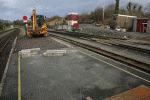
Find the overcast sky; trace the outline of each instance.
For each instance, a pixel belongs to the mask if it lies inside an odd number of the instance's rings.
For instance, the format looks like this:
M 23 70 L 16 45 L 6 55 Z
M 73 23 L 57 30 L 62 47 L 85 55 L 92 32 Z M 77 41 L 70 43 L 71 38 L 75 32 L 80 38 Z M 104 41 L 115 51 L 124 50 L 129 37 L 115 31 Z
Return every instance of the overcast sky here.
M 28 18 L 32 15 L 32 11 L 34 7 L 36 8 L 37 12 L 37 14 L 41 14 L 47 16 L 47 17 L 51 17 L 55 15 L 59 15 L 59 16 L 63 17 L 69 13 L 74 12 L 78 12 L 79 14 L 84 13 L 89 13 L 95 9 L 95 8 L 99 6 L 103 6 L 103 0 L 0 0 L 0 19 L 8 20 L 13 21 L 13 20 L 22 19 L 22 18 L 25 14 Z M 145 7 L 149 2 L 150 4 L 150 0 L 120 0 L 120 6 L 124 6 L 129 2 L 133 2 L 138 3 L 144 6 Z M 115 3 L 116 0 L 105 0 L 105 5 L 107 5 L 111 3 Z

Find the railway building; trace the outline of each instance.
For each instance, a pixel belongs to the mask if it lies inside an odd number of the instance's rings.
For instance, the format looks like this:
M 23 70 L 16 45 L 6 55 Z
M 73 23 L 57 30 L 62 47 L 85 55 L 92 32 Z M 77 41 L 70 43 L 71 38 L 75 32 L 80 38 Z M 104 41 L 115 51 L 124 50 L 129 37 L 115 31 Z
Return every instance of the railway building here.
M 126 29 L 126 31 L 130 31 L 142 33 L 146 33 L 149 32 L 150 28 L 149 29 L 150 25 L 149 26 L 150 22 L 148 19 L 149 18 L 139 18 L 136 16 L 125 15 L 119 14 L 114 14 L 111 21 L 111 28 L 115 29 L 122 28 L 122 29 Z
M 80 27 L 79 26 L 78 22 L 79 18 L 78 13 L 69 13 L 68 16 L 68 25 L 70 25 L 76 28 Z
M 79 30 L 79 24 L 78 23 L 79 17 L 78 13 L 69 13 L 67 17 L 68 20 L 66 20 L 62 19 L 60 23 L 56 24 L 55 25 L 55 29 L 58 30 L 65 30 L 72 31 Z
M 125 15 L 119 14 L 114 14 L 112 17 L 111 24 L 111 28 L 115 29 L 119 27 L 119 28 L 123 28 L 127 30 L 128 31 L 133 31 L 134 27 L 133 28 L 134 24 L 133 26 L 134 22 L 134 18 L 135 19 L 138 17 L 136 16 Z

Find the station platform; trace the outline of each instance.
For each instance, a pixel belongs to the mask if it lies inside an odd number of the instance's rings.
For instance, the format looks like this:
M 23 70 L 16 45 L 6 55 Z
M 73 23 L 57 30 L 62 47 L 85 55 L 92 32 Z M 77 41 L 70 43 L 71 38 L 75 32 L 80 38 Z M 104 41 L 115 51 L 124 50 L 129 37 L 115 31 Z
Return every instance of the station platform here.
M 22 100 L 83 100 L 87 97 L 89 97 L 93 100 L 101 100 L 123 92 L 143 85 L 150 88 L 150 75 L 140 71 L 132 68 L 123 64 L 102 56 L 92 52 L 57 39 L 51 37 L 31 38 L 23 37 L 18 38 L 16 47 L 15 51 L 12 55 L 9 66 L 6 79 L 5 80 L 2 92 L 1 100 L 14 100 L 18 99 L 18 85 L 21 84 L 20 92 Z M 42 49 L 37 54 L 30 57 L 25 58 L 21 58 L 18 61 L 18 52 L 23 49 L 30 49 L 33 48 L 38 48 Z M 52 56 L 46 57 L 42 54 L 47 50 L 66 50 L 66 54 L 62 56 Z M 21 80 L 18 84 L 18 66 L 18 62 L 20 62 L 20 74 Z

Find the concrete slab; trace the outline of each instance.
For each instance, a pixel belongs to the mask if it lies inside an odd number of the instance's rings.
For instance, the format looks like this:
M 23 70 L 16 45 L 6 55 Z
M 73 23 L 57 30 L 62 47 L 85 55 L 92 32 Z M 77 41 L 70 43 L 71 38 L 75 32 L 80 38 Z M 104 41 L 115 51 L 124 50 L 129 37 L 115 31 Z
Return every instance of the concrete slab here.
M 52 53 L 66 53 L 66 50 L 48 50 L 45 52 Z
M 66 52 L 66 50 L 48 50 L 42 54 L 44 55 L 42 56 L 63 56 Z
M 89 97 L 85 97 L 87 98 L 84 100 L 93 100 Z
M 32 57 L 30 56 L 33 55 L 37 54 L 40 50 L 40 48 L 33 48 L 31 49 L 24 49 L 20 51 L 19 52 L 20 57 L 24 58 L 28 57 Z
M 46 52 L 42 54 L 44 55 L 42 56 L 63 56 L 65 54 L 61 53 L 50 53 Z
M 32 55 L 37 54 L 40 50 L 40 48 L 34 48 L 30 49 L 31 56 Z
M 23 51 L 19 51 L 19 54 L 22 58 L 31 57 L 31 55 L 30 50 L 21 50 Z

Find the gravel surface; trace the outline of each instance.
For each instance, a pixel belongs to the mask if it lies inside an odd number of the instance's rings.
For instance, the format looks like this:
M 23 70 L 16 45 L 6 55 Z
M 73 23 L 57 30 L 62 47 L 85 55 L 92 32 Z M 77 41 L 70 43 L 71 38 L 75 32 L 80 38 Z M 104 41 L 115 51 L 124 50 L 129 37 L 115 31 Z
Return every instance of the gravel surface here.
M 114 40 L 119 42 L 121 43 L 123 42 L 132 46 L 135 46 L 143 48 L 150 49 L 150 33 L 145 33 L 129 32 L 120 32 L 113 30 L 109 29 L 105 29 L 98 26 L 93 26 L 90 24 L 82 24 L 80 25 L 81 31 L 82 33 L 89 34 L 94 34 L 107 37 L 117 38 L 124 39 L 128 39 L 126 40 L 121 40 L 123 41 L 118 40 Z M 113 42 L 111 39 L 110 42 Z M 103 40 L 106 41 L 108 40 Z
M 87 34 L 94 34 L 102 36 L 110 37 L 114 38 L 118 38 L 125 39 L 125 38 L 130 39 L 134 39 L 139 40 L 139 39 L 143 40 L 150 41 L 150 33 L 144 33 L 130 32 L 120 32 L 113 30 L 109 29 L 105 29 L 98 26 L 93 26 L 90 24 L 80 24 L 81 31 L 79 31 Z
M 41 50 L 56 49 L 60 48 L 64 48 L 67 46 L 61 45 L 47 37 L 41 37 L 35 38 L 31 38 L 25 37 L 27 38 L 19 38 L 17 41 L 16 50 L 19 51 L 23 49 L 39 48 L 41 48 Z M 52 46 L 49 46 L 50 45 Z
M 17 41 L 16 46 L 16 51 L 19 51 L 23 49 L 39 48 L 42 50 L 56 49 L 61 48 L 66 48 L 66 46 L 64 45 L 62 45 L 57 42 L 53 40 L 49 37 L 34 37 L 36 38 L 27 37 L 25 36 L 24 29 L 21 29 L 22 33 L 21 31 Z

